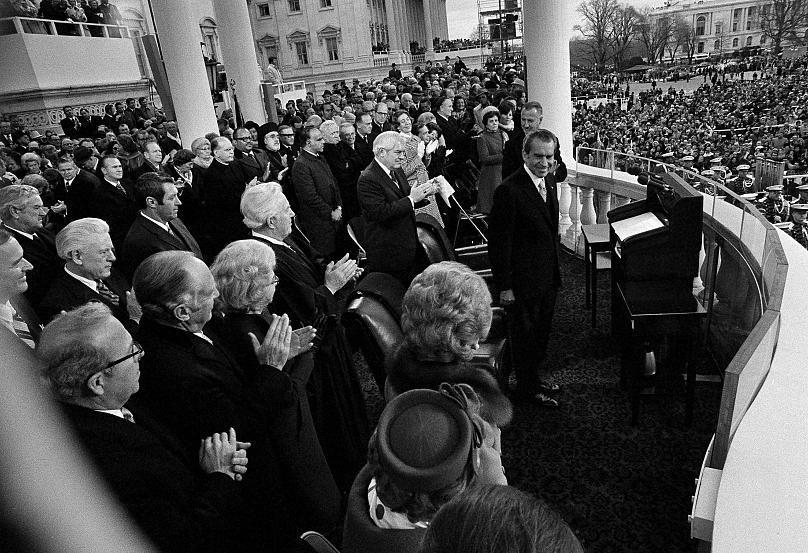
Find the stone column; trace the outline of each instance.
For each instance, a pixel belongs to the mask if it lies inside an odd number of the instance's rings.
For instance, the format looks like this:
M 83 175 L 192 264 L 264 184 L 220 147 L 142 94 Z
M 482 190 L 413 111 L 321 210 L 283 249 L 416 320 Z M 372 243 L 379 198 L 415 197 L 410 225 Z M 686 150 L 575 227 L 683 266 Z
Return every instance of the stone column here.
M 216 15 L 220 40 L 228 81 L 235 81 L 235 90 L 241 112 L 245 121 L 252 120 L 260 125 L 267 121 L 260 88 L 261 74 L 256 55 L 247 3 L 243 0 L 213 0 Z
M 396 12 L 400 9 L 397 0 L 384 0 L 385 4 L 385 8 L 389 38 L 389 61 L 400 66 L 403 62 L 403 53 L 404 49 L 401 42 L 402 31 L 398 17 Z
M 187 15 L 194 12 L 193 0 L 151 0 L 151 8 L 156 22 L 160 46 L 169 83 L 177 123 L 185 145 L 189 146 L 191 141 L 208 133 L 218 131 L 216 116 L 210 91 L 210 86 L 200 45 L 201 39 L 199 25 Z
M 433 24 L 432 11 L 433 13 L 431 0 L 423 0 L 423 6 L 426 42 L 426 51 L 425 59 L 435 61 L 435 50 L 432 42 L 435 35 Z
M 559 139 L 562 157 L 569 167 L 574 168 L 572 132 L 572 117 L 570 73 L 569 39 L 574 22 L 573 13 L 576 3 L 568 0 L 523 0 L 523 41 L 526 58 L 528 99 L 541 102 L 543 109 L 543 127 L 555 133 Z

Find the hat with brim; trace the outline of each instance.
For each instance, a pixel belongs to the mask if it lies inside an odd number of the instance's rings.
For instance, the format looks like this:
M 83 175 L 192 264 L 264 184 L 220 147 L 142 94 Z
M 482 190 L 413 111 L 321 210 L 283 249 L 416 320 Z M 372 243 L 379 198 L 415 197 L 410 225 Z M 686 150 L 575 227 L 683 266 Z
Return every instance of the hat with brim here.
M 390 401 L 382 413 L 377 428 L 377 448 L 381 467 L 394 483 L 404 490 L 423 492 L 430 492 L 443 488 L 456 481 L 462 476 L 470 460 L 475 436 L 474 426 L 469 416 L 454 399 L 434 390 L 411 390 L 400 395 Z
M 808 212 L 808 204 L 791 204 L 790 208 L 792 212 L 798 211 L 799 212 Z
M 785 186 L 781 185 L 773 185 L 766 188 L 767 193 L 768 192 L 782 192 Z

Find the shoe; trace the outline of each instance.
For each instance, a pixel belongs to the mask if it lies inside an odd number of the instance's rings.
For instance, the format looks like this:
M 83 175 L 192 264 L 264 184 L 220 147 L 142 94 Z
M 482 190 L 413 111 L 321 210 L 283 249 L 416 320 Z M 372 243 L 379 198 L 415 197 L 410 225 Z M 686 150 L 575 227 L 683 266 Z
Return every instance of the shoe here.
M 542 392 L 547 393 L 557 393 L 561 391 L 561 385 L 552 382 L 546 381 L 539 381 L 538 385 L 538 389 Z
M 537 392 L 533 394 L 522 395 L 518 396 L 525 401 L 529 402 L 542 407 L 549 408 L 559 408 L 559 403 L 556 399 L 549 396 L 541 392 Z

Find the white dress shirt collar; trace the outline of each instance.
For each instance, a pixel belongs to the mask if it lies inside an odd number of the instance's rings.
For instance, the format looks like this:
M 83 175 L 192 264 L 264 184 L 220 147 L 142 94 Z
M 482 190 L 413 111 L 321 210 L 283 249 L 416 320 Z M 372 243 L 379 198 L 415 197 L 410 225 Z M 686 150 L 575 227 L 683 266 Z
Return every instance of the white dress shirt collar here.
M 172 233 L 172 232 L 168 223 L 165 223 L 152 218 L 144 213 L 142 210 L 139 214 L 156 225 L 160 227 L 168 233 Z
M 98 285 L 95 281 L 78 275 L 72 272 L 65 266 L 64 269 L 67 274 L 73 278 L 77 280 L 97 293 L 98 289 Z

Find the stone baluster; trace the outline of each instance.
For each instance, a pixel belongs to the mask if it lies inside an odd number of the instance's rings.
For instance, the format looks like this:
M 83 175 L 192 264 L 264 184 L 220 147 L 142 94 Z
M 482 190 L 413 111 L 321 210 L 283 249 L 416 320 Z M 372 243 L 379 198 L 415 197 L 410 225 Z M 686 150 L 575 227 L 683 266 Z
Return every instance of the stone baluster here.
M 557 184 L 557 191 L 559 196 L 558 201 L 559 201 L 560 225 L 565 227 L 571 223 L 569 214 L 571 209 L 571 200 L 570 185 L 566 182 L 562 182 Z
M 568 211 L 569 215 L 570 223 L 566 229 L 561 231 L 562 237 L 562 243 L 567 247 L 577 252 L 578 249 L 583 247 L 583 242 L 579 243 L 580 232 L 579 203 L 579 186 L 570 185 L 570 203 Z
M 613 209 L 626 205 L 631 202 L 630 198 L 622 196 L 616 194 L 612 194 L 611 204 L 613 207 Z
M 597 217 L 596 219 L 598 224 L 603 224 L 608 222 L 607 215 L 608 212 L 611 208 L 611 192 L 596 191 L 597 207 Z
M 581 225 L 590 225 L 596 223 L 596 216 L 594 206 L 594 192 L 592 188 L 581 188 L 580 192 L 581 196 L 581 206 L 580 221 Z

